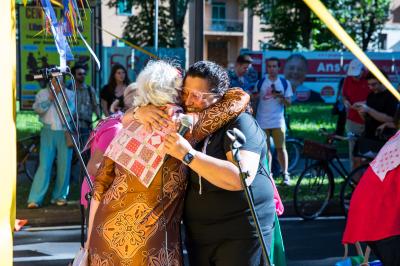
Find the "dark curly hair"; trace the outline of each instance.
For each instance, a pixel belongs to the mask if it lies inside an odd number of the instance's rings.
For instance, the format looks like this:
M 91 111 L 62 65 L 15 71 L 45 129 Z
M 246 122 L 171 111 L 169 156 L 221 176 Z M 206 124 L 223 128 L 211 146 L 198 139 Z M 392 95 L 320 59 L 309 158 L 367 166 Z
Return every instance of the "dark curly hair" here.
M 223 96 L 229 88 L 229 79 L 227 71 L 219 65 L 213 62 L 204 60 L 205 61 L 199 61 L 191 65 L 186 73 L 183 84 L 188 76 L 202 78 L 207 80 L 210 86 L 210 92 L 219 94 Z
M 76 71 L 79 69 L 82 69 L 86 71 L 88 70 L 87 67 L 81 64 L 76 64 L 71 68 L 71 72 L 74 76 L 76 75 Z

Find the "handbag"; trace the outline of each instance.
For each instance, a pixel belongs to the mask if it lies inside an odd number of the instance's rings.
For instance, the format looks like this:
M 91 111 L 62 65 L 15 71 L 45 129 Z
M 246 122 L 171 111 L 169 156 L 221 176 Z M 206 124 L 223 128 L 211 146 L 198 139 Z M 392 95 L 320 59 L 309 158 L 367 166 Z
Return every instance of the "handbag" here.
M 88 250 L 84 248 L 80 248 L 80 249 L 76 254 L 73 260 L 72 266 L 87 266 L 89 265 L 88 258 Z
M 68 131 L 64 131 L 66 143 L 66 146 L 70 148 L 74 146 L 71 136 L 72 135 L 72 136 L 75 140 L 76 143 L 77 141 L 77 134 L 75 133 L 71 133 L 71 135 L 70 135 Z

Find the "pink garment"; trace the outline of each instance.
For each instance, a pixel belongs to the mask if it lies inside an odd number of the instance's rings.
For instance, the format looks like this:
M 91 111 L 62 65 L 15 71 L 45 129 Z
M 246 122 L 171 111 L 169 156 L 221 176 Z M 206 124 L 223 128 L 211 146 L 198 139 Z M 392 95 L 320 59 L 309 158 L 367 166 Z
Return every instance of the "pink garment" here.
M 91 137 L 89 146 L 91 150 L 91 156 L 93 155 L 95 150 L 99 150 L 104 153 L 113 139 L 117 134 L 120 130 L 122 128 L 121 115 L 113 116 L 101 121 L 94 131 L 94 133 Z M 81 204 L 87 208 L 87 201 L 85 195 L 90 191 L 88 183 L 84 180 L 82 184 L 81 191 Z M 90 176 L 92 183 L 94 180 L 94 176 Z
M 277 215 L 280 216 L 283 214 L 284 210 L 284 206 L 281 199 L 278 191 L 274 181 L 271 177 L 270 179 L 274 190 L 274 201 L 276 209 Z

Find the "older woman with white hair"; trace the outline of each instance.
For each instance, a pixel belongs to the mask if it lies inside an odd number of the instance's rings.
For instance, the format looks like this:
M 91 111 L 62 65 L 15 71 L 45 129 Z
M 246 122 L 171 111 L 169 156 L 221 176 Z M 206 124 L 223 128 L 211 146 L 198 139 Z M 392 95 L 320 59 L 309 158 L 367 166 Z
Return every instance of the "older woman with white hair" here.
M 162 151 L 163 137 L 166 133 L 176 129 L 176 125 L 169 124 L 160 130 L 147 132 L 139 122 L 134 120 L 122 129 L 109 146 L 94 182 L 94 191 L 89 220 L 89 237 L 87 243 L 90 265 L 183 265 L 181 254 L 180 227 L 184 196 L 187 182 L 186 178 L 187 168 L 174 158 L 166 159 Z M 180 93 L 182 81 L 181 73 L 171 64 L 161 61 L 149 63 L 137 78 L 138 95 L 134 100 L 135 105 L 144 105 L 151 104 L 170 111 L 170 116 L 180 112 Z M 199 114 L 197 124 L 193 127 L 192 132 L 186 135 L 192 142 L 198 142 L 222 126 L 245 109 L 250 98 L 240 90 L 232 90 L 221 102 Z M 226 119 L 220 119 L 222 115 L 221 111 Z

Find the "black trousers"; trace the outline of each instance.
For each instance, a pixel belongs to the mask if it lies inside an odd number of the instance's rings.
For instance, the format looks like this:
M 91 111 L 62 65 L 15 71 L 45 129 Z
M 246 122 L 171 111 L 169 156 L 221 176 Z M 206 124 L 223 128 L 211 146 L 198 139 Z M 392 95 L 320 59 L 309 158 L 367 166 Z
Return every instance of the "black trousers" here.
M 258 238 L 252 239 L 226 240 L 213 244 L 204 244 L 196 243 L 187 239 L 186 244 L 188 251 L 190 266 L 264 266 L 266 264 Z M 267 244 L 267 250 L 270 251 L 271 234 L 264 236 Z
M 336 126 L 335 134 L 342 136 L 344 136 L 345 132 L 346 117 L 347 115 L 346 111 L 340 111 L 338 114 Z
M 391 237 L 376 241 L 367 242 L 368 245 L 374 253 L 383 264 L 385 266 L 399 266 L 400 264 L 400 236 L 394 236 L 392 237 Z

